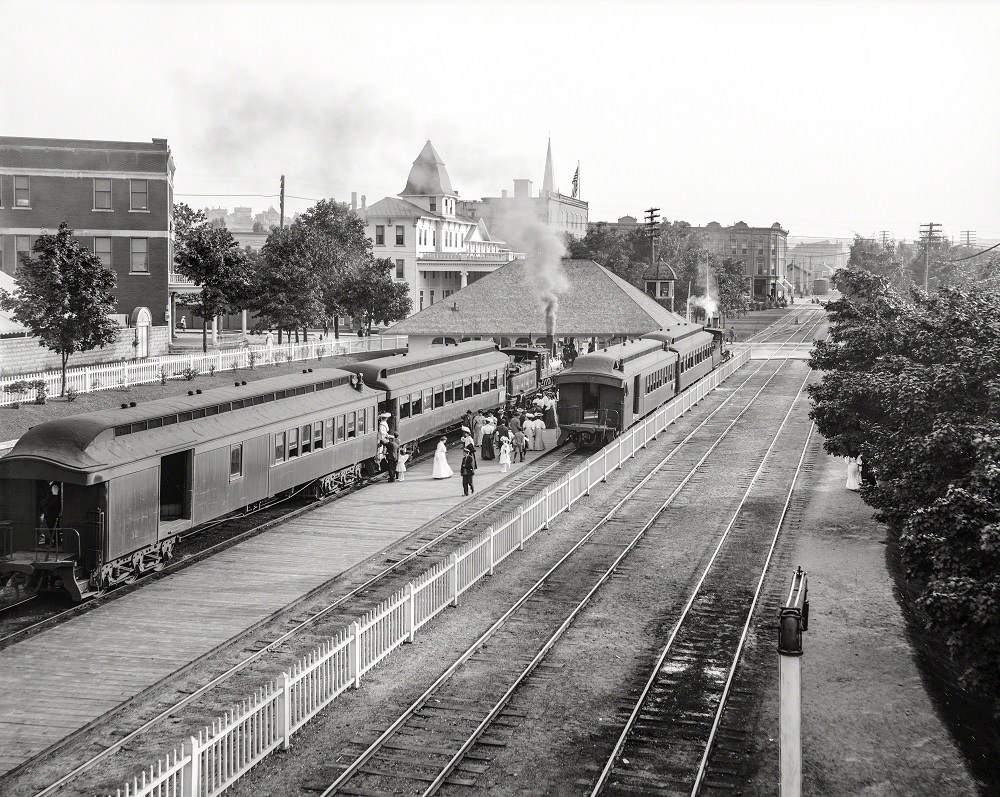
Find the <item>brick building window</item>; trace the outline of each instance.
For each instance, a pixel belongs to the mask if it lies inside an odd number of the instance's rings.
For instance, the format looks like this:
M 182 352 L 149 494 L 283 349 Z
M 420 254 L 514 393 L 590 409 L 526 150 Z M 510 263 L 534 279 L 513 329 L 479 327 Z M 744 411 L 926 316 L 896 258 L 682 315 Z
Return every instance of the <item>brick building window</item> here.
M 400 225 L 396 225 L 395 230 L 395 241 L 397 246 L 401 246 L 405 244 L 405 233 L 404 226 Z
M 148 239 L 144 238 L 131 238 L 130 273 L 148 273 Z
M 111 185 L 111 179 L 107 178 L 94 178 L 94 201 L 93 208 L 96 210 L 110 210 L 112 206 Z
M 110 237 L 95 237 L 94 242 L 94 252 L 105 266 L 109 268 L 112 266 L 112 250 Z
M 424 310 L 424 291 L 420 289 L 419 294 L 419 299 L 418 310 Z
M 405 259 L 396 259 L 395 263 L 396 265 L 396 279 L 403 279 L 404 275 Z
M 15 236 L 15 251 L 14 268 L 16 273 L 21 264 L 21 253 L 29 254 L 31 250 L 31 240 L 29 236 L 18 235 L 20 236 Z
M 383 225 L 376 225 L 375 230 L 375 245 L 385 245 L 385 229 Z
M 21 207 L 30 208 L 30 182 L 28 176 L 14 176 L 14 207 Z
M 146 180 L 140 180 L 134 179 L 130 181 L 131 186 L 130 193 L 131 200 L 130 205 L 130 210 L 148 210 L 148 184 Z

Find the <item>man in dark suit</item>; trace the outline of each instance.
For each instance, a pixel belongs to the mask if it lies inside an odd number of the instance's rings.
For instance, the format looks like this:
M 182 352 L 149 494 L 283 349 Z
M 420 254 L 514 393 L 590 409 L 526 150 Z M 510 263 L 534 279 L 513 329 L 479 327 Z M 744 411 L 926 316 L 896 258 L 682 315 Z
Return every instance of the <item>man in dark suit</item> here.
M 385 445 L 386 466 L 388 470 L 388 481 L 391 483 L 397 481 L 397 465 L 400 447 L 399 446 L 398 433 L 392 433 Z

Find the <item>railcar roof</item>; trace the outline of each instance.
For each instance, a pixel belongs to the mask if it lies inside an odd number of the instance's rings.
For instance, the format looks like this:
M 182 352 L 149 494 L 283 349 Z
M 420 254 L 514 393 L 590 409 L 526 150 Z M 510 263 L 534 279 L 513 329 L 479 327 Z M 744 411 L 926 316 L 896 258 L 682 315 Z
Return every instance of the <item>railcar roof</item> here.
M 714 336 L 707 332 L 699 330 L 680 339 L 673 342 L 670 346 L 671 350 L 678 352 L 682 356 L 683 356 L 702 347 L 714 345 L 715 340 Z
M 658 330 L 654 330 L 642 336 L 645 339 L 659 340 L 668 343 L 672 343 L 678 341 L 695 334 L 703 330 L 703 325 L 681 320 L 672 325 L 664 327 Z
M 663 342 L 654 340 L 639 340 L 616 345 L 593 352 L 579 355 L 571 367 L 552 377 L 559 383 L 572 382 L 575 375 L 601 375 L 623 379 L 648 364 L 651 355 L 656 355 L 663 351 Z M 624 368 L 615 368 L 620 363 Z
M 380 392 L 366 387 L 359 391 L 347 384 L 339 384 L 330 389 L 296 396 L 294 402 L 276 401 L 235 409 L 225 413 L 118 436 L 111 434 L 90 435 L 90 426 L 79 427 L 67 423 L 75 418 L 87 420 L 90 415 L 76 416 L 38 425 L 23 436 L 12 451 L 0 463 L 0 476 L 11 478 L 56 478 L 36 472 L 46 465 L 88 475 L 80 482 L 93 483 L 105 480 L 106 471 L 146 459 L 185 449 L 285 421 L 292 423 L 295 418 L 318 411 L 346 409 L 379 396 Z
M 355 364 L 351 368 L 364 375 L 365 384 L 397 388 L 404 384 L 413 384 L 423 380 L 422 373 L 427 369 L 445 374 L 463 367 L 462 361 L 493 355 L 496 357 L 487 357 L 487 361 L 499 358 L 505 362 L 506 357 L 498 352 L 492 341 L 469 341 L 455 345 L 436 345 L 429 348 Z
M 21 442 L 43 437 L 67 438 L 80 448 L 85 448 L 92 442 L 102 436 L 113 436 L 116 429 L 215 406 L 229 402 L 271 396 L 292 390 L 303 389 L 309 393 L 350 383 L 351 372 L 338 369 L 306 369 L 307 373 L 288 374 L 249 382 L 245 385 L 214 388 L 190 395 L 176 396 L 139 403 L 134 407 L 104 410 L 70 416 L 38 424 L 25 434 L 11 453 L 17 452 Z

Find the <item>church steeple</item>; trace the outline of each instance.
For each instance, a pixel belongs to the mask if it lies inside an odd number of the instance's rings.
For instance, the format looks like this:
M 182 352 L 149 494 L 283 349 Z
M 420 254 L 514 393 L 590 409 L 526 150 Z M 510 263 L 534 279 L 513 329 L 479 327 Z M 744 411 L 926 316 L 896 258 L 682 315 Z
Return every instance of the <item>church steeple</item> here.
M 542 193 L 550 193 L 554 192 L 551 143 L 551 138 L 549 136 L 542 188 Z

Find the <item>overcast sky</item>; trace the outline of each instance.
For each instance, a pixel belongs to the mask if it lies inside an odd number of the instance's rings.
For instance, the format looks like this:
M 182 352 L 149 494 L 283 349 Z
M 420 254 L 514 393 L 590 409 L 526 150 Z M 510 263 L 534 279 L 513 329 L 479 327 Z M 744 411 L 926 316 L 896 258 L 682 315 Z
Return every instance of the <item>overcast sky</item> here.
M 222 0 L 118 2 L 0 0 L 0 109 L 3 135 L 143 141 L 167 137 L 176 162 L 175 195 L 195 207 L 249 205 L 257 212 L 278 201 L 272 195 L 285 174 L 288 210 L 303 210 L 318 198 L 366 194 L 369 203 L 402 190 L 412 161 L 431 138 L 462 198 L 495 196 L 524 176 L 541 185 L 547 136 L 551 133 L 557 186 L 568 195 L 577 161 L 591 220 L 612 220 L 656 205 L 668 220 L 768 225 L 778 220 L 793 235 L 825 237 L 889 231 L 899 238 L 915 238 L 922 222 L 940 222 L 947 236 L 974 229 L 980 238 L 1000 238 L 1000 5 L 986 0 L 831 2 L 587 2 L 580 0 L 354 2 Z

